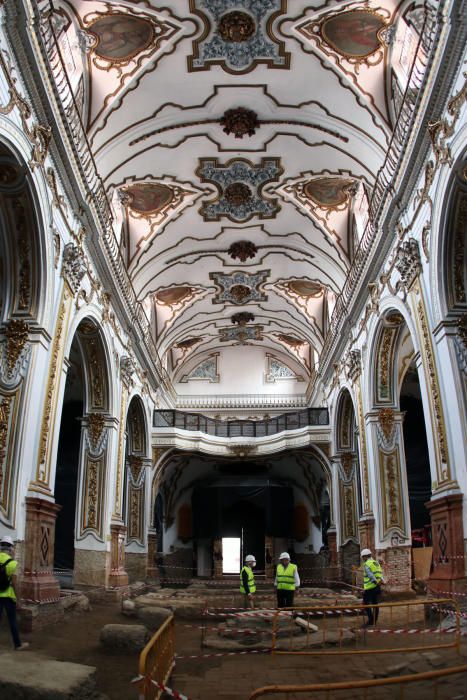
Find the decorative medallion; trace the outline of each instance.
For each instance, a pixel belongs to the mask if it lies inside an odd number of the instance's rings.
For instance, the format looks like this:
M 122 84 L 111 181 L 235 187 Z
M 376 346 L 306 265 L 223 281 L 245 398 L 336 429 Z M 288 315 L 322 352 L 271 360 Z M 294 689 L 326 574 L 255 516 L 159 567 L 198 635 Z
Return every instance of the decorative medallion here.
M 306 183 L 303 187 L 303 192 L 305 196 L 313 200 L 319 207 L 333 209 L 347 207 L 351 197 L 355 195 L 356 189 L 356 181 L 349 179 L 338 178 L 332 177 L 324 177 L 314 179 Z
M 217 187 L 219 194 L 216 199 L 203 203 L 199 211 L 205 221 L 219 221 L 221 217 L 226 217 L 233 221 L 246 221 L 257 215 L 261 219 L 274 218 L 280 209 L 276 198 L 267 198 L 262 196 L 262 188 L 268 183 L 277 181 L 283 172 L 279 158 L 263 158 L 258 166 L 245 159 L 233 159 L 224 164 L 219 164 L 218 159 L 202 158 L 196 173 L 202 181 L 212 183 Z
M 262 340 L 263 338 L 262 332 L 264 327 L 259 325 L 249 326 L 241 325 L 243 326 L 236 326 L 219 329 L 220 342 L 225 342 L 232 341 L 240 343 L 242 345 L 246 344 L 248 340 Z
M 224 191 L 224 196 L 227 202 L 234 207 L 239 207 L 247 204 L 252 197 L 252 191 L 248 186 L 241 182 L 235 182 L 228 185 L 227 186 Z
M 237 241 L 230 246 L 228 253 L 232 259 L 238 259 L 243 262 L 250 258 L 250 259 L 254 258 L 258 250 L 257 246 L 250 241 Z
M 232 315 L 231 320 L 233 324 L 237 324 L 240 326 L 245 326 L 249 322 L 253 322 L 255 318 L 254 314 L 247 312 L 239 312 Z
M 228 73 L 248 73 L 259 64 L 265 64 L 270 68 L 290 68 L 290 54 L 285 52 L 285 44 L 277 39 L 271 30 L 275 19 L 286 12 L 287 6 L 286 0 L 236 0 L 233 10 L 229 0 L 190 0 L 190 10 L 203 20 L 204 26 L 201 36 L 193 41 L 193 53 L 188 59 L 188 71 L 209 70 L 212 65 L 219 65 Z
M 76 294 L 80 286 L 81 281 L 86 273 L 87 269 L 83 257 L 83 252 L 81 248 L 70 242 L 64 247 L 62 259 L 62 276 L 68 283 L 73 293 Z
M 357 74 L 361 65 L 374 66 L 382 62 L 386 46 L 390 43 L 393 29 L 389 24 L 390 18 L 390 11 L 379 7 L 379 12 L 366 8 L 361 7 L 345 11 L 339 11 L 328 14 L 318 19 L 305 21 L 296 25 L 295 30 L 306 39 L 314 42 L 325 55 L 333 57 L 337 64 L 345 69 L 351 66 Z
M 221 303 L 232 303 L 237 305 L 244 304 L 254 301 L 263 301 L 267 300 L 267 295 L 260 289 L 260 285 L 264 283 L 271 272 L 268 270 L 264 270 L 254 274 L 250 274 L 239 271 L 228 275 L 221 273 L 210 273 L 210 279 L 213 279 L 219 290 L 212 300 L 214 304 Z
M 218 25 L 217 30 L 222 39 L 227 42 L 244 42 L 249 40 L 256 32 L 256 26 L 253 18 L 245 12 L 233 11 L 222 16 Z
M 159 212 L 165 207 L 172 202 L 174 195 L 173 190 L 165 185 L 154 183 L 139 183 L 125 188 L 123 191 L 124 195 L 124 204 L 134 211 L 146 217 L 150 216 Z
M 183 351 L 186 351 L 191 348 L 202 340 L 202 338 L 198 337 L 193 337 L 179 342 L 175 344 L 175 347 Z
M 301 280 L 297 279 L 288 281 L 285 285 L 290 291 L 296 294 L 301 297 L 308 298 L 314 297 L 318 297 L 322 296 L 323 292 L 323 288 L 321 284 L 316 282 L 305 280 Z
M 228 135 L 232 133 L 235 137 L 240 139 L 247 135 L 252 137 L 259 126 L 257 115 L 254 111 L 246 109 L 242 107 L 238 107 L 238 108 L 227 110 L 224 114 L 220 121 L 221 126 L 223 126 L 223 131 Z
M 87 29 L 95 38 L 93 52 L 101 58 L 113 63 L 127 62 L 143 51 L 154 41 L 155 33 L 153 24 L 148 20 L 128 14 L 109 14 L 98 19 L 90 24 Z
M 295 349 L 299 348 L 304 345 L 306 341 L 300 339 L 288 334 L 278 334 L 278 339 L 282 342 L 290 346 Z
M 179 303 L 186 299 L 192 292 L 192 288 L 187 286 L 174 286 L 160 291 L 155 293 L 155 299 L 157 303 L 164 305 L 171 306 Z
M 360 9 L 347 12 L 341 12 L 323 21 L 321 25 L 321 33 L 324 40 L 339 53 L 346 58 L 363 59 L 376 52 L 384 42 L 380 35 L 382 30 L 386 28 L 386 22 L 382 16 L 368 9 Z

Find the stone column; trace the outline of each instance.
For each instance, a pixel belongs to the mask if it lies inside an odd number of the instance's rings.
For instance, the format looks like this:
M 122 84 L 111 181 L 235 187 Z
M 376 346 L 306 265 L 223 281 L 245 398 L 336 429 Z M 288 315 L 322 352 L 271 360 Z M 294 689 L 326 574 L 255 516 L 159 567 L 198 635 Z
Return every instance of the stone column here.
M 274 577 L 274 544 L 272 536 L 266 535 L 265 538 L 265 578 L 271 581 Z
M 223 574 L 223 568 L 222 545 L 222 539 L 218 538 L 213 540 L 213 550 L 214 572 L 214 578 L 222 578 Z
M 41 498 L 31 497 L 26 497 L 26 524 L 23 578 L 21 582 L 21 595 L 24 600 L 36 603 L 46 603 L 57 602 L 60 597 L 60 586 L 53 573 L 55 533 L 56 518 L 61 506 Z
M 432 528 L 433 550 L 433 570 L 429 579 L 430 588 L 436 591 L 449 592 L 460 590 L 461 584 L 465 582 L 463 529 L 462 514 L 462 494 L 454 494 L 433 499 L 425 504 L 430 513 Z
M 338 575 L 338 567 L 337 544 L 337 533 L 334 527 L 327 530 L 327 537 L 329 553 L 329 566 L 326 574 L 333 578 Z
M 375 549 L 375 519 L 371 516 L 364 516 L 359 520 L 358 524 L 359 540 L 361 549 L 369 548 L 374 553 Z
M 153 579 L 158 577 L 158 570 L 156 567 L 156 557 L 158 540 L 158 536 L 156 530 L 151 527 L 148 531 L 147 539 L 148 545 L 147 562 L 147 566 L 146 575 L 148 579 Z
M 114 523 L 110 525 L 111 537 L 111 568 L 108 583 L 109 587 L 116 587 L 128 585 L 128 575 L 125 570 L 125 550 L 126 528 L 123 524 Z

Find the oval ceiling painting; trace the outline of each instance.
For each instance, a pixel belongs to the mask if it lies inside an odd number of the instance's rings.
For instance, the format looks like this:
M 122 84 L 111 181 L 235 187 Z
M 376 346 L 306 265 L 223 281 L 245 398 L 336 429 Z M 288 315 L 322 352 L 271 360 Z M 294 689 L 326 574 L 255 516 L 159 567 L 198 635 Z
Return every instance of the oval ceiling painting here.
M 353 58 L 365 58 L 379 49 L 382 43 L 379 37 L 379 32 L 387 26 L 384 20 L 380 15 L 368 10 L 355 10 L 338 14 L 324 21 L 321 27 L 321 32 L 325 41 L 343 56 Z
M 185 340 L 178 342 L 175 346 L 177 349 L 186 350 L 192 347 L 196 344 L 202 340 L 202 338 L 196 337 L 192 337 Z
M 111 61 L 125 61 L 129 60 L 148 47 L 154 39 L 154 32 L 152 23 L 144 19 L 124 14 L 109 14 L 98 19 L 90 25 L 89 31 L 97 37 L 97 43 L 93 50 L 95 54 L 104 59 Z
M 334 207 L 345 204 L 348 200 L 349 196 L 348 188 L 353 184 L 352 180 L 330 177 L 324 177 L 312 180 L 307 183 L 304 188 L 304 193 L 321 207 Z
M 135 184 L 125 189 L 125 193 L 129 196 L 129 205 L 131 209 L 143 215 L 150 215 L 158 212 L 173 199 L 173 190 L 167 186 L 154 183 L 156 184 Z
M 323 290 L 321 285 L 315 282 L 304 280 L 292 280 L 288 282 L 288 286 L 291 291 L 303 297 L 317 297 L 321 295 Z
M 293 347 L 299 347 L 305 344 L 305 341 L 288 334 L 279 334 L 278 337 L 281 341 Z
M 191 288 L 186 286 L 181 286 L 179 287 L 173 287 L 157 292 L 155 295 L 157 302 L 162 304 L 167 305 L 175 304 L 180 302 L 188 296 L 191 292 Z

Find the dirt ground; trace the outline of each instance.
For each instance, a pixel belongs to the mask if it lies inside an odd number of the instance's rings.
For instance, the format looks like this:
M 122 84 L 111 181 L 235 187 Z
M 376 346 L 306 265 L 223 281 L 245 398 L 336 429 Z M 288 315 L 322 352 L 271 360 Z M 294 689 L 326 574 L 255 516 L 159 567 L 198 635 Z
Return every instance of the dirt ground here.
M 467 638 L 464 637 L 460 657 L 453 649 L 441 651 L 332 657 L 280 656 L 273 657 L 268 653 L 227 656 L 199 656 L 217 652 L 201 647 L 200 623 L 177 620 L 176 625 L 176 650 L 179 655 L 169 685 L 194 700 L 247 700 L 254 688 L 277 683 L 308 683 L 370 678 L 387 672 L 391 675 L 429 671 L 449 666 L 467 664 Z M 116 602 L 93 603 L 91 612 L 69 613 L 64 622 L 23 636 L 23 640 L 31 642 L 31 648 L 58 660 L 71 661 L 97 667 L 97 689 L 111 700 L 137 700 L 138 692 L 129 682 L 137 675 L 138 653 L 110 653 L 99 646 L 99 634 L 102 627 L 110 623 L 137 624 L 138 620 L 125 618 Z M 467 677 L 456 676 L 442 682 L 438 690 L 438 699 L 467 700 Z M 404 696 L 416 700 L 427 700 L 434 697 L 431 686 L 407 688 Z M 399 686 L 388 689 L 368 690 L 368 696 L 373 700 L 399 698 Z M 6 619 L 0 623 L 0 651 L 12 647 Z M 343 700 L 366 697 L 362 691 L 353 690 L 332 695 L 333 700 Z M 320 695 L 287 695 L 287 700 L 306 698 L 320 700 Z M 376 647 L 389 642 L 375 637 L 367 643 Z M 407 646 L 412 647 L 418 642 L 415 636 L 407 639 Z M 285 695 L 273 695 L 274 700 L 285 700 Z M 194 659 L 182 658 L 186 655 L 197 655 Z

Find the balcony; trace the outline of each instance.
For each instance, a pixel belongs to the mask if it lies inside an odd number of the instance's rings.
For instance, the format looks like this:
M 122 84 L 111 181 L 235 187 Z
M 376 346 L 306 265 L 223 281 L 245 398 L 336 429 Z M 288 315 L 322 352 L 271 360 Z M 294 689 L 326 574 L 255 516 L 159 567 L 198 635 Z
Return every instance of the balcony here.
M 173 410 L 156 410 L 153 414 L 153 428 L 158 429 L 170 428 L 194 432 L 200 432 L 213 436 L 224 438 L 234 438 L 243 437 L 258 438 L 276 434 L 286 431 L 296 430 L 312 426 L 329 427 L 329 414 L 327 408 L 308 408 L 303 410 L 286 413 L 266 419 L 256 421 L 250 420 L 219 420 L 208 417 L 200 413 L 192 413 Z

